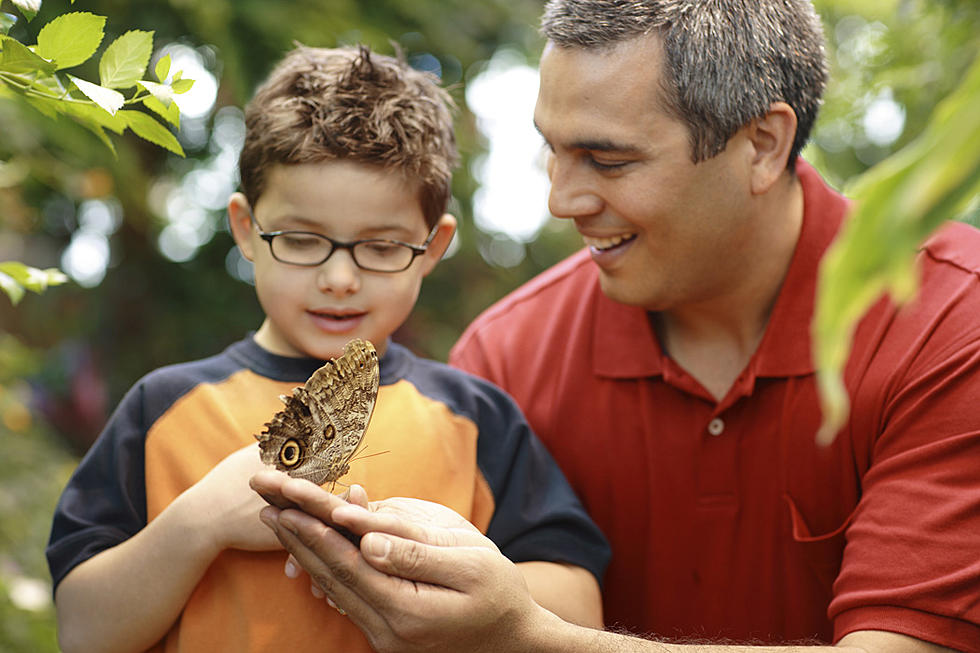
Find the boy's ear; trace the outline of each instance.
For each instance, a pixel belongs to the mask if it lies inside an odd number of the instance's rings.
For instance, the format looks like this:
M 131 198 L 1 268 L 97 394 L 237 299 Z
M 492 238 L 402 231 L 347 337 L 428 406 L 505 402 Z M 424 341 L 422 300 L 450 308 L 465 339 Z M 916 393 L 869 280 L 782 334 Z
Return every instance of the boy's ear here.
M 457 221 L 453 215 L 447 213 L 440 217 L 436 225 L 437 232 L 430 243 L 426 252 L 423 256 L 424 259 L 422 267 L 423 276 L 427 275 L 433 270 L 448 248 L 456 231 Z
M 794 110 L 784 102 L 776 102 L 771 105 L 768 113 L 751 124 L 748 132 L 748 136 L 754 148 L 751 176 L 751 189 L 753 194 L 760 195 L 768 191 L 787 169 L 788 158 L 795 139 L 797 127 L 797 117 Z
M 248 201 L 242 193 L 236 192 L 229 197 L 227 209 L 230 230 L 235 241 L 244 258 L 248 260 L 253 260 L 252 221 Z

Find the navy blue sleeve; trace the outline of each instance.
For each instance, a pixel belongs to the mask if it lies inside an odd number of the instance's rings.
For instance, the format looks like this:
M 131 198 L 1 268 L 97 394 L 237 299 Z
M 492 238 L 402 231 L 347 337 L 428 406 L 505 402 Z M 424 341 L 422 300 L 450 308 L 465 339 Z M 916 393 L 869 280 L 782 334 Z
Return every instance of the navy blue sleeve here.
M 564 562 L 586 568 L 601 582 L 611 554 L 605 537 L 586 512 L 556 462 L 531 429 L 516 402 L 500 388 L 485 380 L 437 362 L 416 358 L 393 344 L 382 361 L 382 375 L 404 373 L 419 390 L 473 421 L 478 428 L 477 463 L 494 496 L 494 511 L 486 533 L 507 557 L 515 562 L 534 561 Z
M 478 400 L 481 405 L 477 416 L 480 435 L 478 439 L 478 464 L 494 495 L 496 508 L 486 533 L 507 557 L 516 562 L 538 560 L 569 563 L 588 569 L 601 582 L 611 554 L 607 540 L 588 515 L 557 464 L 540 440 L 534 435 L 518 407 L 506 394 L 491 385 Z
M 126 540 L 144 527 L 147 521 L 145 484 L 144 447 L 147 424 L 145 418 L 144 385 L 140 384 L 130 390 L 120 403 L 100 436 L 86 454 L 71 477 L 57 504 L 46 554 L 54 587 L 78 564 Z

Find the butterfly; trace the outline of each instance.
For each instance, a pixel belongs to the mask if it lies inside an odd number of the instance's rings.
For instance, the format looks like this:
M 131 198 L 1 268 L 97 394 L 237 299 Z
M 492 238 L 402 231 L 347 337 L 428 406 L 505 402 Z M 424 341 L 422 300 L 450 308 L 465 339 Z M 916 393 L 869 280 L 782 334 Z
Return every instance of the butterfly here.
M 258 441 L 262 461 L 297 478 L 307 479 L 318 485 L 337 480 L 349 471 L 349 462 L 360 444 L 373 412 L 379 385 L 379 364 L 377 352 L 370 342 L 355 339 L 346 344 L 344 354 L 338 358 L 329 360 L 309 377 L 304 386 L 295 388 L 291 395 L 279 396 L 285 405 L 264 427 L 263 432 L 255 436 Z

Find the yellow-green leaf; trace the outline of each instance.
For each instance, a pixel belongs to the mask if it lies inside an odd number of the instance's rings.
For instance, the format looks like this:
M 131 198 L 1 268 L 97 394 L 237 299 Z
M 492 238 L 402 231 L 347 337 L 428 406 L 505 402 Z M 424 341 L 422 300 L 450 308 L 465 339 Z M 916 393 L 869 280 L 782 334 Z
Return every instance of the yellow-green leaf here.
M 73 76 L 69 75 L 70 79 L 81 92 L 103 109 L 113 115 L 123 106 L 125 99 L 121 93 L 110 88 L 94 84 Z
M 7 34 L 12 26 L 16 23 L 16 16 L 4 12 L 0 12 L 0 34 Z
M 175 80 L 172 84 L 173 92 L 176 94 L 181 94 L 185 93 L 190 90 L 193 86 L 195 80 L 189 79 L 181 79 Z
M 41 0 L 12 0 L 13 3 L 29 21 L 35 17 L 41 6 Z
M 53 60 L 59 69 L 76 66 L 86 61 L 95 53 L 103 38 L 105 21 L 104 17 L 85 12 L 73 12 L 57 17 L 42 28 L 37 38 L 37 54 L 47 59 Z
M 137 135 L 144 139 L 179 155 L 184 156 L 182 148 L 174 135 L 161 123 L 148 114 L 140 111 L 124 110 L 119 112 L 126 123 Z
M 15 305 L 22 299 L 25 289 L 37 293 L 41 293 L 49 287 L 65 283 L 69 280 L 61 271 L 51 268 L 43 270 L 31 267 L 19 262 L 12 261 L 0 262 L 0 287 L 10 298 Z
M 169 74 L 169 72 L 171 65 L 171 58 L 170 53 L 159 59 L 156 64 L 154 71 L 156 77 L 159 82 L 164 82 Z
M 175 102 L 171 102 L 168 106 L 164 105 L 161 101 L 151 95 L 143 98 L 142 102 L 146 107 L 179 129 L 180 125 L 180 110 L 178 106 Z
M 110 88 L 126 88 L 134 86 L 143 78 L 152 52 L 153 31 L 131 30 L 120 36 L 109 45 L 101 58 L 99 66 L 101 85 Z
M 173 90 L 170 86 L 146 80 L 142 80 L 138 83 L 153 96 L 166 106 L 170 106 L 173 98 Z
M 887 292 L 899 303 L 912 298 L 918 282 L 913 258 L 924 239 L 944 221 L 955 217 L 980 191 L 980 112 L 976 108 L 980 98 L 980 58 L 976 59 L 962 85 L 938 106 L 925 130 L 915 141 L 868 171 L 851 186 L 848 194 L 856 200 L 855 209 L 821 264 L 814 327 L 814 349 L 824 422 L 817 439 L 825 443 L 831 442 L 849 414 L 848 397 L 840 378 L 849 354 L 854 327 L 871 305 Z
M 45 74 L 52 74 L 56 69 L 55 64 L 41 57 L 33 52 L 26 46 L 14 39 L 4 37 L 3 42 L 4 48 L 0 54 L 0 71 L 18 74 L 38 72 Z

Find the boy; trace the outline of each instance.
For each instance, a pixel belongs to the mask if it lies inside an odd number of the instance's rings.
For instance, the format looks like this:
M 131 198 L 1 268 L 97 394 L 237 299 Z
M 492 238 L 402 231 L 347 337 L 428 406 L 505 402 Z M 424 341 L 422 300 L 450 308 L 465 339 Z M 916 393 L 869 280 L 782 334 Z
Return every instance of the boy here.
M 48 553 L 64 650 L 231 650 L 238 651 L 369 650 L 366 640 L 348 620 L 283 575 L 284 554 L 275 536 L 257 517 L 264 502 L 248 488 L 248 480 L 261 466 L 253 437 L 281 406 L 278 396 L 303 383 L 324 359 L 341 355 L 345 343 L 356 337 L 372 341 L 381 357 L 381 388 L 364 443 L 384 455 L 354 461 L 342 483 L 363 485 L 371 497 L 412 496 L 442 503 L 463 514 L 525 568 L 529 585 L 543 605 L 567 617 L 600 625 L 597 581 L 607 560 L 606 544 L 513 403 L 496 388 L 437 363 L 419 359 L 388 339 L 412 310 L 423 277 L 432 270 L 452 239 L 456 220 L 446 213 L 451 168 L 456 158 L 449 97 L 428 75 L 366 50 L 298 48 L 280 63 L 246 109 L 246 138 L 240 161 L 242 191 L 227 203 L 231 231 L 243 255 L 254 263 L 256 292 L 266 316 L 257 332 L 213 358 L 154 371 L 130 391 L 69 483 L 56 512 Z M 554 585 L 572 589 L 555 597 Z

